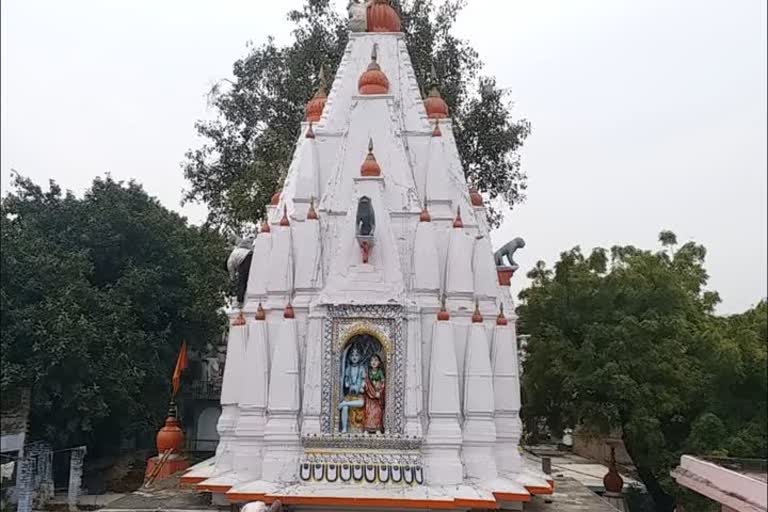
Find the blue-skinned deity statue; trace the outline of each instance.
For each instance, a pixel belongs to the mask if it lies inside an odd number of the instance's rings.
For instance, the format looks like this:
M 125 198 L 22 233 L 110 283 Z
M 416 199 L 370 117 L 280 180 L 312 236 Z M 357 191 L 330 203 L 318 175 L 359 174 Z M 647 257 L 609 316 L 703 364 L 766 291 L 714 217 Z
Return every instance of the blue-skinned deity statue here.
M 347 433 L 349 429 L 349 417 L 350 409 L 358 409 L 363 407 L 364 403 L 362 396 L 366 375 L 366 368 L 363 362 L 363 357 L 359 349 L 354 345 L 349 351 L 346 359 L 346 363 L 343 371 L 342 390 L 345 399 L 340 402 L 338 408 L 341 412 L 340 421 L 340 429 L 342 433 Z

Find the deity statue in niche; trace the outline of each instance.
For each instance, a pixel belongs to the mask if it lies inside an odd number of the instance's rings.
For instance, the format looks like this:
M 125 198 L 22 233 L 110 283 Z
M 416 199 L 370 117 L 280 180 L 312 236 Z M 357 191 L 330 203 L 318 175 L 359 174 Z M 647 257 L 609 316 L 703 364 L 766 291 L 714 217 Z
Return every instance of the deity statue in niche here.
M 369 433 L 384 432 L 383 420 L 384 414 L 385 392 L 385 376 L 381 359 L 378 354 L 374 354 L 370 359 L 369 366 L 364 386 L 364 430 Z
M 339 411 L 339 432 L 344 433 L 383 432 L 384 428 L 385 378 L 384 358 L 382 354 L 382 345 L 374 336 L 363 334 L 352 337 L 346 345 L 341 355 Z

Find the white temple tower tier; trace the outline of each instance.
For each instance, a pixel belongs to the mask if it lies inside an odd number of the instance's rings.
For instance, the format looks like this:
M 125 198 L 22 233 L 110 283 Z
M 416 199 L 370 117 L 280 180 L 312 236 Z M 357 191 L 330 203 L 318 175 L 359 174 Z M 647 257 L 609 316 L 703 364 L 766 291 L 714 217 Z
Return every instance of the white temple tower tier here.
M 242 362 L 245 355 L 245 346 L 247 335 L 247 323 L 241 312 L 231 320 L 227 353 L 222 384 L 221 399 L 222 412 L 217 424 L 220 441 L 216 451 L 216 468 L 218 473 L 224 473 L 233 470 L 233 455 L 238 439 L 235 435 L 235 429 L 238 423 L 239 411 L 239 402 L 242 386 L 240 379 L 242 374 Z
M 498 321 L 494 329 L 492 344 L 492 359 L 496 439 L 495 450 L 498 471 L 505 476 L 519 474 L 522 470 L 522 457 L 519 450 L 520 439 L 522 432 L 522 424 L 519 416 L 520 404 L 520 388 L 519 383 L 517 346 L 514 327 L 506 324 L 506 320 Z
M 243 368 L 243 379 L 248 381 L 243 387 L 240 403 L 240 411 L 234 435 L 239 439 L 238 449 L 234 454 L 234 469 L 238 480 L 243 481 L 258 479 L 261 475 L 268 392 L 269 379 L 268 374 L 268 348 L 267 332 L 264 311 L 260 303 L 255 319 L 249 322 L 247 346 Z
M 276 331 L 279 339 L 274 345 L 269 385 L 268 414 L 264 435 L 265 453 L 262 472 L 262 479 L 272 482 L 292 482 L 298 479 L 298 463 L 300 456 L 300 447 L 298 417 L 300 406 L 298 336 L 296 321 L 293 317 L 277 320 Z
M 482 318 L 477 307 L 469 331 L 465 358 L 464 393 L 463 457 L 468 477 L 483 480 L 491 480 L 497 477 L 496 465 L 494 459 L 494 445 L 496 441 L 496 430 L 494 422 L 494 394 L 489 349 Z
M 458 373 L 454 347 L 454 327 L 447 317 L 447 312 L 441 311 L 446 314 L 433 327 L 428 409 L 429 420 L 424 453 L 425 468 L 427 481 L 432 485 L 456 485 L 463 481 L 463 467 L 459 454 L 462 442 L 462 434 L 459 422 L 460 411 Z

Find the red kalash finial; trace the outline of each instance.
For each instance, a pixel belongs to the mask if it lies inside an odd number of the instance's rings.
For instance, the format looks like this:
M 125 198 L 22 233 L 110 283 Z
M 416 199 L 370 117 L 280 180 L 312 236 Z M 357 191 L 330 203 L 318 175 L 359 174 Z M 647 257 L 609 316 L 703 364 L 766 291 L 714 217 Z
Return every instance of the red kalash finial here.
M 277 206 L 279 203 L 281 195 L 281 190 L 277 190 L 272 196 L 271 198 L 270 205 L 273 206 Z
M 401 32 L 401 23 L 400 18 L 396 11 L 390 4 L 390 0 L 374 0 L 373 4 L 368 7 L 367 16 L 367 32 Z
M 255 320 L 259 321 L 263 321 L 266 320 L 266 314 L 261 302 L 258 305 L 257 311 L 255 315 Z
M 310 121 L 305 137 L 308 139 L 315 139 L 315 134 L 313 130 L 312 121 Z
M 472 323 L 483 323 L 484 320 L 482 314 L 480 313 L 479 306 L 479 301 L 475 300 L 475 309 L 472 316 Z
M 310 200 L 310 206 L 307 215 L 307 220 L 318 220 L 318 215 L 314 207 L 314 199 L 313 196 Z
M 441 297 L 441 304 L 440 309 L 437 315 L 437 321 L 446 321 L 450 320 L 450 316 L 448 310 L 447 312 L 445 293 Z
M 469 189 L 470 200 L 473 207 L 481 207 L 484 205 L 482 196 L 474 186 Z
M 449 109 L 447 104 L 442 98 L 437 85 L 437 75 L 433 64 L 431 68 L 431 79 L 430 92 L 424 100 L 424 105 L 429 119 L 443 119 L 449 117 Z
M 420 222 L 431 222 L 431 216 L 428 210 L 427 205 L 427 199 L 425 196 L 424 200 L 424 204 L 419 218 Z
M 371 62 L 366 70 L 360 77 L 358 83 L 358 90 L 361 95 L 366 95 L 387 94 L 389 91 L 389 82 L 386 76 L 381 69 L 377 61 L 377 50 L 378 46 L 374 42 L 371 58 Z
M 271 233 L 271 229 L 269 224 L 267 220 L 265 220 L 261 223 L 260 232 L 263 233 Z
M 460 207 L 457 207 L 457 212 L 456 217 L 453 224 L 453 228 L 460 229 L 464 227 L 463 222 L 461 216 Z
M 320 121 L 327 98 L 325 74 L 324 66 L 321 65 L 319 72 L 319 86 L 312 99 L 305 105 L 305 119 L 311 123 Z
M 368 177 L 377 177 L 381 175 L 381 169 L 373 153 L 373 140 L 369 138 L 368 153 L 361 167 L 361 176 Z
M 503 304 L 500 304 L 500 312 L 496 320 L 496 325 L 499 326 L 504 326 L 508 325 L 508 321 L 504 314 L 504 308 Z
M 283 315 L 285 319 L 293 319 L 295 318 L 295 314 L 294 310 L 290 301 L 289 301 L 284 310 L 284 315 Z
M 290 222 L 287 213 L 287 205 L 284 204 L 284 208 L 283 215 L 280 221 L 279 225 L 283 227 L 286 227 L 290 225 Z

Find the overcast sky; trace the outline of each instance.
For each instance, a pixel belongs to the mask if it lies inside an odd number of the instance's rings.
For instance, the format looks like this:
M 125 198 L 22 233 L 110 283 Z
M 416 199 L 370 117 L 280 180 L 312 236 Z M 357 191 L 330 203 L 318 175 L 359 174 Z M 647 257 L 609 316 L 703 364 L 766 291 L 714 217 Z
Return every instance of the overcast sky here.
M 525 271 L 541 258 L 551 265 L 563 249 L 623 244 L 654 248 L 659 230 L 672 229 L 682 241 L 695 240 L 707 246 L 711 288 L 721 292 L 723 314 L 743 310 L 767 295 L 766 154 L 766 0 L 470 0 L 458 23 L 459 34 L 471 41 L 500 85 L 510 90 L 515 116 L 528 118 L 534 128 L 521 156 L 529 181 L 528 201 L 511 212 L 493 237 L 496 245 L 520 235 L 529 243 L 516 257 Z M 185 182 L 180 167 L 186 149 L 200 145 L 192 124 L 209 115 L 204 94 L 216 80 L 230 76 L 232 62 L 245 54 L 247 41 L 261 42 L 270 34 L 287 41 L 289 28 L 284 13 L 301 0 L 270 2 L 259 0 L 2 0 L 2 150 L 0 162 L 4 192 L 12 168 L 42 183 L 53 177 L 63 186 L 81 194 L 95 176 L 109 172 L 117 179 L 136 179 L 166 206 L 183 212 L 194 223 L 205 218 L 204 205 L 179 206 Z M 515 292 L 527 283 L 522 272 L 515 277 Z

